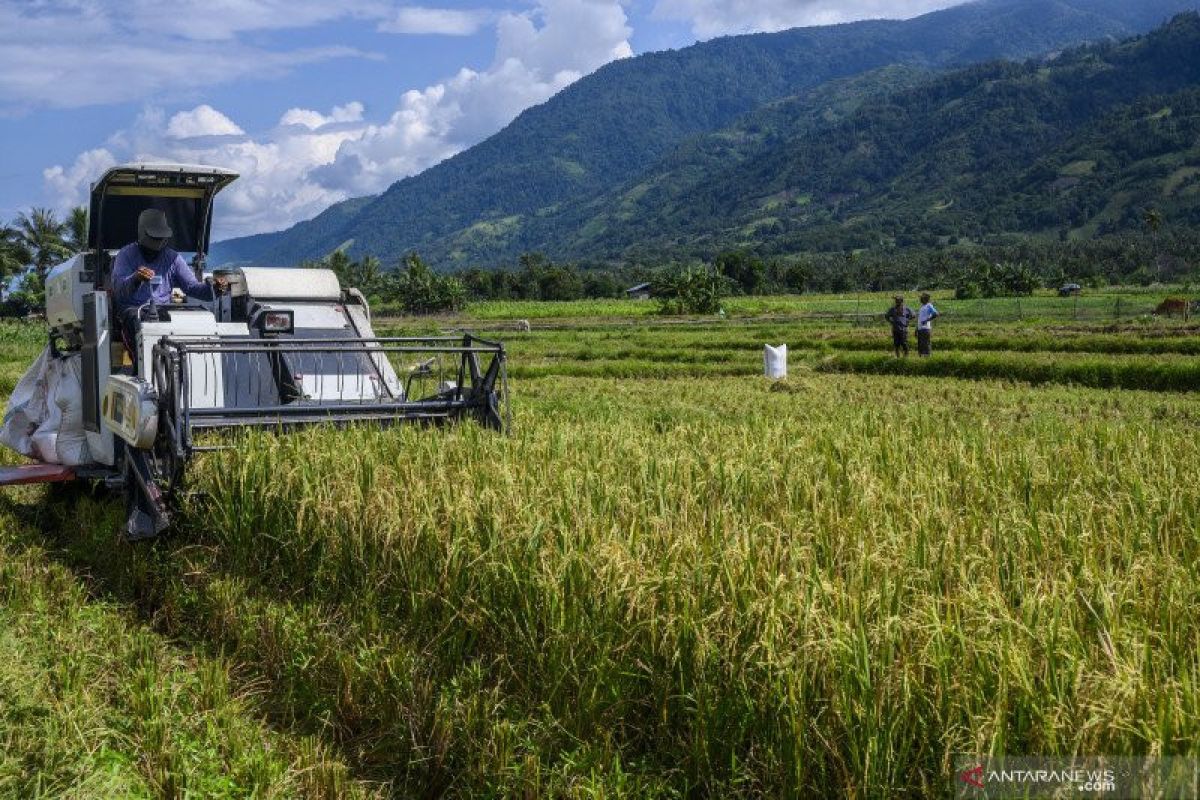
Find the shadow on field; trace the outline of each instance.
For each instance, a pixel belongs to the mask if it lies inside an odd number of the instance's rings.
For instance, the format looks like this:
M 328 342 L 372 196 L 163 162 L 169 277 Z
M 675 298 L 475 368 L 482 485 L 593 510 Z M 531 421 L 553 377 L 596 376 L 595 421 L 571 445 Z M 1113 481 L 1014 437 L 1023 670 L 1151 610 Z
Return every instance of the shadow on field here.
M 189 570 L 195 562 L 188 554 L 212 549 L 190 541 L 183 532 L 148 542 L 128 543 L 120 533 L 124 517 L 124 498 L 104 488 L 78 483 L 0 492 L 0 514 L 15 522 L 7 536 L 15 553 L 34 553 L 68 568 L 91 599 L 130 610 L 138 622 L 149 626 L 185 657 L 221 658 L 236 665 L 229 676 L 237 693 L 251 701 L 249 705 L 266 727 L 284 735 L 315 737 L 321 748 L 347 767 L 349 781 L 360 786 L 387 787 L 396 777 L 386 764 L 370 763 L 347 734 L 310 717 L 286 712 L 273 695 L 272 676 L 230 654 L 230 643 L 218 635 L 204 635 L 205 621 L 191 616 L 188 598 L 179 590 L 199 577 Z M 204 575 L 203 581 L 241 580 L 254 588 L 253 575 L 222 573 Z M 432 782 L 418 795 L 407 790 L 403 796 L 442 796 L 446 783 Z M 343 790 L 320 791 L 318 797 L 343 797 Z

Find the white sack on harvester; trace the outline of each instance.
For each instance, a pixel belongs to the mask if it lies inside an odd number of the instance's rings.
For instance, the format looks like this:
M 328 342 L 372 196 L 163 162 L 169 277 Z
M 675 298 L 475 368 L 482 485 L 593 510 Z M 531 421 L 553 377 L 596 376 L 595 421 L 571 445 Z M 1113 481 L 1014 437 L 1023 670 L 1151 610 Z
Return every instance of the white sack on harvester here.
M 76 466 L 91 463 L 91 458 L 83 425 L 81 358 L 79 354 L 56 355 L 48 345 L 20 380 L 10 396 L 0 435 L 1 443 L 22 454 L 46 463 Z

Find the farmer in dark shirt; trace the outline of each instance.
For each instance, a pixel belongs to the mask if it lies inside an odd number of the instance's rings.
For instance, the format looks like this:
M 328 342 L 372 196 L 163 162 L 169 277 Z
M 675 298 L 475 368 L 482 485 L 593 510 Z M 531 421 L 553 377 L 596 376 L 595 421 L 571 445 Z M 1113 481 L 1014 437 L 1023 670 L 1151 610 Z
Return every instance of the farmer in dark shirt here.
M 909 353 L 908 333 L 910 322 L 917 317 L 916 313 L 906 306 L 902 296 L 895 296 L 894 305 L 884 315 L 886 320 L 890 323 L 892 328 L 894 349 L 896 357 L 908 357 Z
M 148 304 L 152 299 L 160 306 L 170 306 L 172 290 L 178 288 L 188 295 L 203 300 L 213 300 L 213 288 L 197 279 L 180 254 L 165 245 L 172 234 L 164 213 L 155 209 L 142 211 L 138 223 L 138 240 L 123 247 L 115 256 L 112 279 L 112 293 L 120 313 Z
M 214 292 L 221 293 L 228 282 L 223 278 L 217 278 L 211 286 L 197 278 L 181 256 L 167 245 L 172 235 L 165 213 L 157 209 L 146 209 L 138 216 L 138 240 L 121 248 L 114 260 L 111 288 L 119 316 L 120 330 L 136 367 L 136 337 L 141 324 L 140 308 L 153 302 L 164 307 L 170 305 L 172 289 L 178 289 L 187 295 L 202 300 L 214 300 Z

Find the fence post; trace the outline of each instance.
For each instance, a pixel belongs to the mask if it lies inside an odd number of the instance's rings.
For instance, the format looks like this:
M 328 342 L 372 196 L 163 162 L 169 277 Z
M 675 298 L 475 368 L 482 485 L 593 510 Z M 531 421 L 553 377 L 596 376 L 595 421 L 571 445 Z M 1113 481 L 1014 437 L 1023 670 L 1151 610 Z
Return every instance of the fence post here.
M 1074 309 L 1073 311 L 1075 320 L 1078 321 L 1079 317 L 1079 295 L 1074 295 Z
M 1117 322 L 1121 321 L 1121 312 L 1122 298 L 1118 296 L 1115 303 L 1115 310 L 1114 315 Z

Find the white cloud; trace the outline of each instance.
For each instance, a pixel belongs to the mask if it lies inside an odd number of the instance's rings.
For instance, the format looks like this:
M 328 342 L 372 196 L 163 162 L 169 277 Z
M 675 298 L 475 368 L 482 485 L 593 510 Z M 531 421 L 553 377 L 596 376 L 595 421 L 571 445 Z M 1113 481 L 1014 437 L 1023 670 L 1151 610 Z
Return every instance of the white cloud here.
M 833 24 L 868 18 L 905 19 L 935 10 L 961 4 L 965 0 L 657 0 L 653 15 L 661 19 L 680 20 L 690 22 L 696 37 L 709 38 L 720 35 L 781 30 L 792 27 Z
M 60 207 L 67 208 L 86 203 L 90 186 L 103 172 L 117 163 L 115 156 L 106 148 L 96 148 L 80 154 L 70 167 L 55 166 L 43 170 L 43 177 L 47 187 L 52 193 Z
M 497 64 L 519 61 L 533 73 L 544 78 L 566 71 L 578 74 L 589 72 L 612 60 L 632 56 L 632 50 L 627 38 L 632 34 L 622 4 L 613 0 L 540 0 L 535 14 L 507 14 L 498 22 Z
M 619 0 L 521 0 L 534 6 L 528 13 L 501 13 L 481 8 L 457 9 L 408 4 L 392 0 L 174 0 L 0 0 L 0 116 L 40 107 L 72 108 L 126 102 L 170 103 L 185 95 L 233 81 L 279 77 L 301 65 L 341 58 L 378 58 L 377 54 L 338 44 L 284 48 L 264 46 L 253 32 L 316 27 L 348 18 L 372 22 L 383 33 L 471 35 L 494 23 L 501 27 L 501 40 L 528 44 L 554 59 L 576 41 L 583 46 L 574 60 L 592 69 L 596 64 L 589 45 L 611 34 L 614 21 L 623 29 L 626 20 Z M 544 66 L 517 54 L 519 60 L 541 75 Z M 599 22 L 599 29 L 567 27 L 572 19 L 583 25 Z
M 214 230 L 218 238 L 280 228 L 318 213 L 332 203 L 347 197 L 344 192 L 327 190 L 308 177 L 313 168 L 332 161 L 341 143 L 362 134 L 361 103 L 349 103 L 325 114 L 309 109 L 289 109 L 280 125 L 256 137 L 215 133 L 237 125 L 216 110 L 202 106 L 169 117 L 159 109 L 149 107 L 126 129 L 111 136 L 105 147 L 82 153 L 69 167 L 55 166 L 43 171 L 44 180 L 59 209 L 85 203 L 90 185 L 108 166 L 127 161 L 169 161 L 212 164 L 235 170 L 243 177 L 220 195 Z M 294 121 L 329 122 L 312 127 Z
M 341 144 L 363 136 L 364 124 L 352 118 L 361 116 L 361 104 L 353 103 L 324 114 L 306 109 L 291 109 L 278 127 L 258 137 L 222 141 L 204 137 L 168 143 L 165 155 L 174 160 L 215 164 L 239 171 L 242 178 L 223 193 L 216 221 L 216 232 L 219 237 L 277 229 L 315 215 L 333 203 L 350 196 L 347 192 L 322 186 L 310 175 L 314 170 L 333 161 Z M 312 127 L 294 122 L 299 119 L 323 123 Z
M 383 32 L 409 34 L 435 34 L 457 36 L 468 36 L 476 33 L 496 17 L 494 13 L 484 9 L 463 10 L 410 6 L 397 9 L 392 16 L 379 24 L 378 29 Z
M 279 122 L 280 126 L 297 125 L 313 130 L 331 125 L 358 122 L 363 120 L 364 107 L 362 103 L 354 101 L 345 105 L 334 107 L 329 115 L 324 115 L 309 109 L 293 108 L 284 113 Z
M 116 15 L 126 25 L 142 31 L 189 40 L 206 41 L 228 40 L 243 32 L 309 27 L 345 18 L 377 19 L 388 14 L 392 3 L 385 0 L 170 0 L 121 0 Z M 101 0 L 51 0 L 56 5 L 80 5 L 92 7 L 112 7 L 114 3 Z
M 166 135 L 175 139 L 181 139 L 205 136 L 239 136 L 245 133 L 241 128 L 226 116 L 204 103 L 189 111 L 176 113 L 171 119 L 166 128 Z
M 214 222 L 216 238 L 275 230 L 313 216 L 339 200 L 380 191 L 398 179 L 419 172 L 496 132 L 524 109 L 545 100 L 580 77 L 614 59 L 630 55 L 630 31 L 620 0 L 538 0 L 536 7 L 525 14 L 507 14 L 497 20 L 496 55 L 490 67 L 478 71 L 466 69 L 434 85 L 404 92 L 395 111 L 382 121 L 367 121 L 364 106 L 355 100 L 325 112 L 303 108 L 288 108 L 274 128 L 249 135 L 232 119 L 206 104 L 168 116 L 161 108 L 149 106 L 129 127 L 110 136 L 104 147 L 82 154 L 68 167 L 56 166 L 44 171 L 45 184 L 63 207 L 86 201 L 87 186 L 107 167 L 119 160 L 167 160 L 218 165 L 238 171 L 243 177 L 222 193 Z
M 607 62 L 633 54 L 628 39 L 631 32 L 620 0 L 540 0 L 533 11 L 523 14 L 504 14 L 497 22 L 497 49 L 492 65 L 482 72 L 463 68 L 453 77 L 424 89 L 405 92 L 398 108 L 384 124 L 369 126 L 359 138 L 345 141 L 333 162 L 313 174 L 322 185 L 356 195 L 377 192 L 401 176 L 412 175 L 499 130 L 523 110 L 544 100 Z
M 238 40 L 239 34 L 258 30 L 307 27 L 351 16 L 381 18 L 390 11 L 390 4 L 377 0 L 180 0 L 168 3 L 157 0 L 0 0 L 0 110 L 45 107 L 72 108 L 121 102 L 136 102 L 240 79 L 277 77 L 300 65 L 337 58 L 374 56 L 357 49 L 338 45 L 274 50 Z

